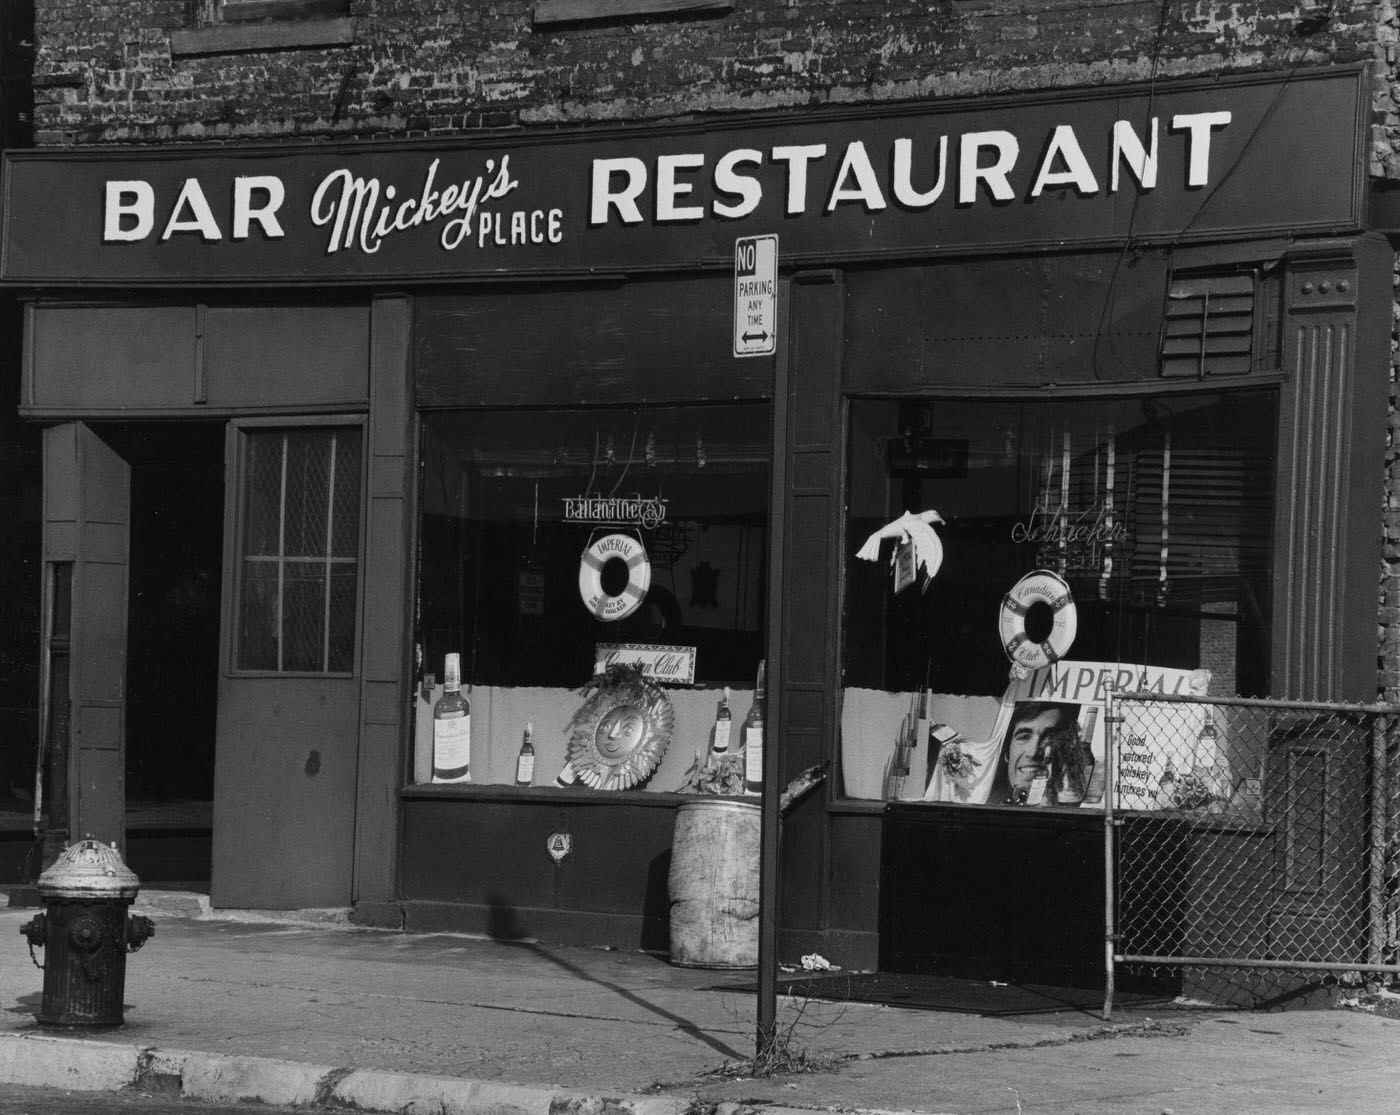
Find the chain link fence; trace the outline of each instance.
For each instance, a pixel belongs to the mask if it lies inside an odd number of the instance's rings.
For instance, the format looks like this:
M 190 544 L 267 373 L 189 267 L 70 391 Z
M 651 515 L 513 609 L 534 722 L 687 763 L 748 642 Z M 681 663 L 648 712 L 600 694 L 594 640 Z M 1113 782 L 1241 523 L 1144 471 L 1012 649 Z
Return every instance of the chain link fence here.
M 1397 929 L 1400 894 L 1400 708 L 1129 693 L 1110 695 L 1108 705 L 1111 789 L 1107 797 L 1105 848 L 1108 879 L 1105 1019 L 1111 1012 L 1116 973 L 1152 978 L 1168 971 L 1180 977 L 1183 996 L 1250 1006 L 1305 992 L 1326 975 L 1357 983 L 1381 973 L 1400 974 Z

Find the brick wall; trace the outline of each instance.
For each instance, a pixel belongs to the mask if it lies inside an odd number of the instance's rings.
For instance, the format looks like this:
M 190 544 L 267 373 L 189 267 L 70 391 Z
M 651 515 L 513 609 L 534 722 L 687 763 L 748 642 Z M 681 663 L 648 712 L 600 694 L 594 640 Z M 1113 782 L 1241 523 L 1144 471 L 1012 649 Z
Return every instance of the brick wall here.
M 36 0 L 38 143 L 121 143 L 153 140 L 421 133 L 477 128 L 921 98 L 1062 85 L 1098 84 L 1230 69 L 1267 69 L 1383 57 L 1395 31 L 1392 4 L 1342 4 L 1326 26 L 1308 35 L 1297 30 L 1309 4 L 1260 2 L 1234 5 L 1133 0 L 738 0 L 728 14 L 535 29 L 533 0 L 351 0 L 356 41 L 341 47 L 171 56 L 172 34 L 202 25 L 211 0 Z

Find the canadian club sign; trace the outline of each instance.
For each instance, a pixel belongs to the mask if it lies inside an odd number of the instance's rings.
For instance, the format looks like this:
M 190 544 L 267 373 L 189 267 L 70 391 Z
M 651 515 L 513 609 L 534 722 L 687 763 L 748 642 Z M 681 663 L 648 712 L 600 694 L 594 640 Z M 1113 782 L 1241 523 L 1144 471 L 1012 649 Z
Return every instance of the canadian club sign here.
M 1368 104 L 1361 66 L 1291 73 L 825 111 L 798 111 L 693 124 L 307 146 L 6 151 L 7 199 L 0 278 L 12 283 L 115 284 L 426 281 L 506 273 L 575 274 L 729 263 L 737 239 L 782 230 L 784 264 L 1014 247 L 1204 239 L 1247 228 L 1296 232 L 1360 227 L 1365 174 L 1363 137 Z
M 595 646 L 594 674 L 604 673 L 610 666 L 623 665 L 640 666 L 643 675 L 662 684 L 679 685 L 690 685 L 694 683 L 696 648 L 688 646 L 600 643 Z

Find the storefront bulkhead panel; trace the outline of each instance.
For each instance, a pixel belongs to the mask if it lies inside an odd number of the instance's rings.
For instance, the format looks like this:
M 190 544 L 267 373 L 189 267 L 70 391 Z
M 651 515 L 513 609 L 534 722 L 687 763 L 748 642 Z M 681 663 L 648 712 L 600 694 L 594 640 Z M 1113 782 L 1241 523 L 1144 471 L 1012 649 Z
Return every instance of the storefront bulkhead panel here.
M 510 940 L 530 937 L 618 947 L 665 949 L 668 902 L 667 885 L 675 798 L 643 803 L 630 801 L 588 802 L 577 791 L 550 798 L 491 800 L 485 793 L 469 801 L 452 800 L 427 789 L 405 791 L 401 879 L 408 929 L 483 932 Z M 568 852 L 556 861 L 550 853 L 551 842 L 561 835 L 568 838 Z
M 846 332 L 847 390 L 852 393 L 905 392 L 912 387 L 986 387 L 1000 390 L 1080 383 L 1156 380 L 1171 257 L 1165 251 L 1145 249 L 1131 252 L 1066 253 L 1016 257 L 975 258 L 904 267 L 848 270 L 845 278 L 849 301 Z
M 429 293 L 414 298 L 415 386 L 419 407 L 571 405 L 582 403 L 656 403 L 733 398 L 767 399 L 772 394 L 772 359 L 734 359 L 731 348 L 732 277 L 703 275 L 549 286 L 476 287 L 469 293 Z
M 362 409 L 368 400 L 369 307 L 315 304 L 277 305 L 98 306 L 36 304 L 29 307 L 27 366 L 24 412 L 31 415 L 124 413 L 170 411 L 341 407 Z

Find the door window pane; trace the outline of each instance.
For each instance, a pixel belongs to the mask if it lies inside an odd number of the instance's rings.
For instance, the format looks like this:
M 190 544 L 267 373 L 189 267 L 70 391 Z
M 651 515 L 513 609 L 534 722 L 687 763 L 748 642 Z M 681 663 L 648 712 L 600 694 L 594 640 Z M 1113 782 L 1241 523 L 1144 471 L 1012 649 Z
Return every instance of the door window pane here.
M 359 429 L 255 429 L 245 433 L 243 516 L 237 669 L 285 672 L 350 673 L 353 667 L 358 566 L 361 438 Z

